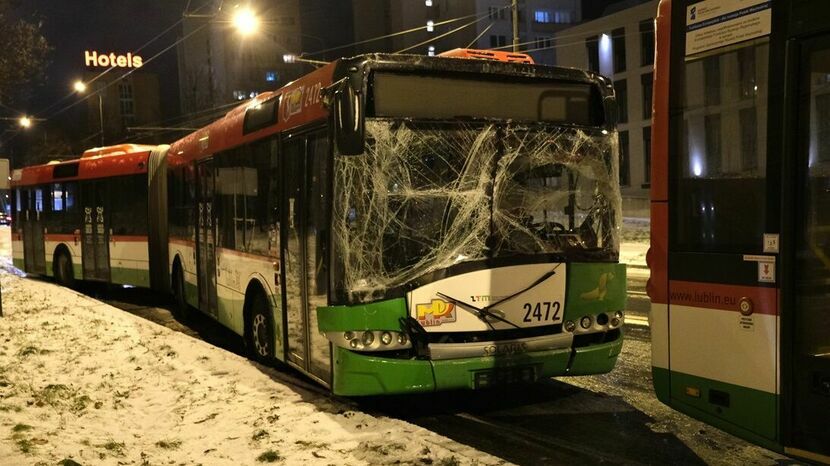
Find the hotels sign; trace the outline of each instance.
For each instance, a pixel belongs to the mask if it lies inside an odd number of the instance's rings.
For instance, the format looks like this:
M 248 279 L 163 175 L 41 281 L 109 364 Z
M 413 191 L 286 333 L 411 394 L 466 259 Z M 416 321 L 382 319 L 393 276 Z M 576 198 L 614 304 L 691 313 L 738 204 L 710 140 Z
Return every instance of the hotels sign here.
M 143 60 L 141 56 L 135 55 L 128 53 L 125 55 L 118 55 L 114 53 L 100 53 L 96 51 L 84 51 L 85 66 L 90 67 L 101 67 L 138 68 L 143 65 Z

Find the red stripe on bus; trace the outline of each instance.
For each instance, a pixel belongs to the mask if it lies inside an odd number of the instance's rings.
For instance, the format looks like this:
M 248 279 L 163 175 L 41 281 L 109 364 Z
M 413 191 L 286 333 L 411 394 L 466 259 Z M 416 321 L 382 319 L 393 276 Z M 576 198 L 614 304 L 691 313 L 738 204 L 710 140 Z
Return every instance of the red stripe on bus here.
M 668 204 L 664 202 L 651 202 L 651 243 L 646 256 L 646 262 L 650 270 L 650 276 L 647 282 L 646 289 L 652 303 L 668 304 L 668 298 L 668 227 Z
M 661 201 L 668 201 L 668 177 L 669 132 L 668 128 L 669 118 L 669 91 L 670 61 L 662 57 L 670 57 L 671 15 L 671 1 L 660 1 L 656 21 L 660 25 L 656 27 L 655 48 L 655 61 L 656 65 L 653 76 L 652 122 L 652 147 L 651 174 L 650 181 L 651 185 L 650 194 L 652 200 Z
M 144 235 L 112 235 L 109 240 L 116 242 L 148 242 L 148 236 Z
M 57 241 L 55 242 L 62 241 L 73 242 L 80 239 L 79 235 L 67 234 L 45 234 L 43 238 L 47 241 Z
M 669 304 L 729 311 L 740 312 L 740 303 L 743 298 L 751 299 L 753 314 L 778 315 L 778 288 L 756 287 L 695 282 L 679 281 L 672 280 L 669 284 Z

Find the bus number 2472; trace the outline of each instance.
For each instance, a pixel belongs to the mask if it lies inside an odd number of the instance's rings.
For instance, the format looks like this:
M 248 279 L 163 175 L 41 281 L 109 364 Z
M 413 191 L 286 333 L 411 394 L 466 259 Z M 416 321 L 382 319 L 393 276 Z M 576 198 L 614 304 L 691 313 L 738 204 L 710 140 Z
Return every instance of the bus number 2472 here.
M 537 302 L 535 303 L 526 303 L 522 306 L 526 312 L 523 321 L 526 322 L 536 322 L 555 321 L 559 319 L 561 304 L 558 302 Z

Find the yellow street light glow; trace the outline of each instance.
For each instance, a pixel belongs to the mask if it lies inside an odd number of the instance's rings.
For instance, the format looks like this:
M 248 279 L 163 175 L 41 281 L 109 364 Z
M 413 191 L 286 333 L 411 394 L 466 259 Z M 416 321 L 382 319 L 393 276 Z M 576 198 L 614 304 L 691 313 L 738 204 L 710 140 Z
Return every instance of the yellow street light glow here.
M 233 26 L 243 35 L 246 36 L 255 33 L 259 28 L 260 21 L 253 11 L 247 8 L 243 8 L 236 12 L 233 17 L 232 22 Z
M 83 81 L 79 80 L 78 80 L 74 82 L 73 87 L 76 92 L 81 93 L 85 92 L 87 90 L 87 86 Z
M 18 122 L 20 126 L 27 129 L 31 127 L 32 123 L 31 119 L 30 118 L 26 116 L 21 116 Z

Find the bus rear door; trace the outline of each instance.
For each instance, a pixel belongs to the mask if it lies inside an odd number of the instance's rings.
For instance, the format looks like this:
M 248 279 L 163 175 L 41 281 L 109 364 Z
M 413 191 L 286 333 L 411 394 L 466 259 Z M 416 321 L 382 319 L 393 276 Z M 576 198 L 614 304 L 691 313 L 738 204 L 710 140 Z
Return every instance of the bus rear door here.
M 197 239 L 197 260 L 199 299 L 199 308 L 214 317 L 218 315 L 217 301 L 216 260 L 216 214 L 213 208 L 215 189 L 215 171 L 213 158 L 197 164 L 197 229 L 196 233 Z
M 830 433 L 827 416 L 830 411 L 830 316 L 827 311 L 830 300 L 830 34 L 802 42 L 798 75 L 797 138 L 795 159 L 797 167 L 795 235 L 795 266 L 792 293 L 794 299 L 793 316 L 789 319 L 792 336 L 792 383 L 790 401 L 792 429 L 788 443 L 799 450 L 825 455 L 824 462 L 830 458 Z
M 21 206 L 23 211 L 19 214 L 23 222 L 24 260 L 24 267 L 26 272 L 40 274 L 46 274 L 45 256 L 44 233 L 42 219 L 44 188 L 33 188 L 27 189 L 25 188 L 20 190 L 21 198 Z
M 313 376 L 326 385 L 330 384 L 331 365 L 330 344 L 327 338 L 318 331 L 316 307 L 327 305 L 328 289 L 327 245 L 328 241 L 327 214 L 330 195 L 328 191 L 330 158 L 328 150 L 328 140 L 324 133 L 313 133 L 306 136 L 292 137 L 284 146 L 283 172 L 284 200 L 281 222 L 283 234 L 282 261 L 285 272 L 285 299 L 288 361 Z
M 83 219 L 82 238 L 82 254 L 83 274 L 84 280 L 110 281 L 109 232 L 109 216 L 106 191 L 107 183 L 101 180 L 81 182 L 81 196 Z

